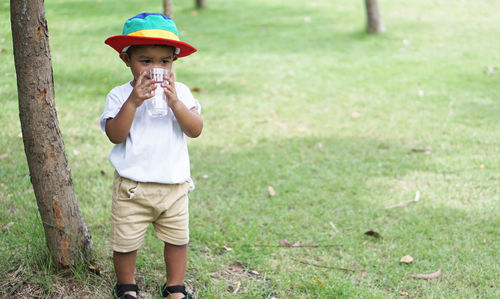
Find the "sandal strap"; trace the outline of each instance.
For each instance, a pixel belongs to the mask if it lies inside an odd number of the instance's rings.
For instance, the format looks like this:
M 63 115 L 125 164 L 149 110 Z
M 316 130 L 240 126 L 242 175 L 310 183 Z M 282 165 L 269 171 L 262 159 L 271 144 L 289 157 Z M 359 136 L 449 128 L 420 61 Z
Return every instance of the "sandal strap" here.
M 181 293 L 186 296 L 185 298 L 187 299 L 192 298 L 186 291 L 185 286 L 183 285 L 181 285 L 167 286 L 166 283 L 162 286 L 162 296 L 165 297 L 173 293 Z
M 121 284 L 123 285 L 116 284 L 113 292 L 117 297 L 122 298 L 128 299 L 129 298 L 137 298 L 133 296 L 128 294 L 123 294 L 126 292 L 135 291 L 133 292 L 138 292 L 138 285 L 136 284 Z

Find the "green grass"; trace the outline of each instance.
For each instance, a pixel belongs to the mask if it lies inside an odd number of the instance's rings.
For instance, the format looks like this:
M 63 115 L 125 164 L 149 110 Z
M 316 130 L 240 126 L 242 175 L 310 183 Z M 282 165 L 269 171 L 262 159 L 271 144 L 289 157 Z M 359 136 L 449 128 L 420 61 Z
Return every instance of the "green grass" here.
M 500 230 L 500 159 L 498 153 L 500 130 L 500 54 L 500 2 L 491 0 L 423 0 L 416 2 L 380 1 L 388 33 L 376 36 L 365 35 L 363 1 L 280 1 L 276 0 L 238 1 L 210 0 L 206 9 L 194 15 L 191 1 L 176 1 L 174 14 L 182 39 L 198 47 L 199 53 L 176 62 L 177 79 L 201 91 L 194 94 L 203 105 L 204 131 L 200 138 L 189 141 L 193 176 L 197 190 L 190 195 L 191 238 L 187 282 L 200 298 L 393 298 L 397 297 L 454 298 L 500 298 Z M 0 4 L 0 103 L 0 154 L 9 154 L 0 163 L 0 295 L 61 297 L 72 293 L 107 298 L 114 279 L 108 239 L 112 168 L 106 158 L 112 146 L 97 124 L 109 89 L 130 79 L 130 73 L 103 39 L 120 32 L 125 19 L 143 11 L 161 11 L 161 1 L 53 1 L 46 1 L 59 121 L 79 203 L 94 242 L 96 262 L 103 270 L 101 277 L 87 272 L 83 266 L 57 275 L 52 268 L 30 180 L 20 133 L 8 3 Z M 149 230 L 147 243 L 138 259 L 137 279 L 145 297 L 158 298 L 157 287 L 163 278 L 162 245 Z M 410 273 L 432 273 L 442 268 L 442 275 L 433 281 L 410 278 Z M 413 199 L 418 190 L 421 200 L 406 207 L 390 209 L 385 207 Z M 285 248 L 277 245 L 284 239 L 312 247 Z M 409 265 L 398 263 L 405 254 L 416 259 Z M 363 234 L 371 229 L 381 234 L 381 240 Z M 412 149 L 431 147 L 429 154 Z M 276 196 L 269 196 L 268 185 L 276 190 Z

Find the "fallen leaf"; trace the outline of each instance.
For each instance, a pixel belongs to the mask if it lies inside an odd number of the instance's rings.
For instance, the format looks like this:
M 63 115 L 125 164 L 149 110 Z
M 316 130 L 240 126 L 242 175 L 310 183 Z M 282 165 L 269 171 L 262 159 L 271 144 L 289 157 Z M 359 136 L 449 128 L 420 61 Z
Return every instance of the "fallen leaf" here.
M 432 148 L 427 146 L 428 147 L 418 148 L 412 148 L 411 151 L 414 152 L 423 152 L 427 154 L 430 154 L 432 150 Z
M 199 14 L 200 13 L 196 10 L 193 10 L 191 14 L 193 15 L 191 16 L 198 16 Z
M 285 246 L 290 247 L 292 246 L 292 242 L 291 244 L 288 240 L 284 239 L 280 239 L 282 240 L 279 240 L 279 243 Z
M 377 232 L 371 230 L 366 232 L 363 234 L 377 238 L 382 238 L 382 236 Z
M 1 154 L 0 156 L 0 160 L 1 160 L 6 158 L 10 155 L 6 153 L 5 154 Z
M 433 279 L 437 278 L 442 274 L 441 270 L 440 268 L 437 272 L 429 274 L 412 274 L 411 277 L 423 279 Z
M 243 264 L 239 262 L 234 262 L 230 267 L 232 271 L 237 272 L 242 272 L 244 268 Z
M 100 268 L 93 265 L 89 265 L 88 267 L 90 272 L 96 273 L 95 274 L 100 276 L 102 274 L 102 270 Z
M 222 248 L 226 250 L 227 251 L 233 251 L 233 249 L 229 247 L 223 246 Z
M 403 256 L 400 260 L 401 263 L 405 263 L 408 264 L 414 261 L 414 258 L 409 255 L 405 255 L 407 256 Z
M 488 75 L 492 74 L 499 68 L 492 66 L 488 66 L 484 68 L 484 73 Z
M 106 174 L 104 170 L 100 170 L 100 174 L 103 176 L 107 175 Z
M 409 204 L 418 202 L 420 199 L 420 192 L 418 191 L 416 191 L 415 198 L 413 200 L 400 203 L 397 204 L 392 206 L 386 207 L 386 209 L 390 209 L 398 207 L 403 207 L 409 205 Z
M 272 186 L 268 186 L 268 192 L 270 196 L 275 196 L 276 194 L 276 193 Z
M 201 92 L 201 89 L 199 87 L 195 87 L 190 90 L 193 92 Z

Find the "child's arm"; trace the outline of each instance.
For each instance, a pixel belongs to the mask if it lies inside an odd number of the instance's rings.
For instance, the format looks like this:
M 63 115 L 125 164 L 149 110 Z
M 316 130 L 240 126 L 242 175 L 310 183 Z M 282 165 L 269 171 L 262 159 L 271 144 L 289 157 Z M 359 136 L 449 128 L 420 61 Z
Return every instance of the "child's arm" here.
M 111 142 L 117 144 L 122 143 L 127 138 L 135 115 L 136 109 L 143 104 L 144 100 L 151 98 L 152 94 L 151 94 L 155 87 L 152 83 L 152 80 L 144 80 L 145 73 L 144 71 L 134 83 L 134 88 L 129 97 L 125 102 L 116 116 L 106 120 L 106 134 Z
M 181 127 L 182 131 L 189 137 L 194 138 L 198 137 L 201 133 L 203 128 L 203 121 L 200 115 L 195 108 L 189 109 L 178 99 L 175 87 L 175 74 L 172 74 L 169 78 L 167 77 L 169 84 L 162 84 L 163 89 L 164 88 L 168 98 L 168 104 L 172 111 L 173 111 L 176 118 Z

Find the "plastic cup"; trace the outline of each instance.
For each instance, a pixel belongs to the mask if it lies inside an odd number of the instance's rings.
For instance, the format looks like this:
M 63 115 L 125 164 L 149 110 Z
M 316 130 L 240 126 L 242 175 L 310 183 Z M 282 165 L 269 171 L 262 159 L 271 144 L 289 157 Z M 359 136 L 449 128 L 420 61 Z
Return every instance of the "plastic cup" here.
M 167 97 L 162 87 L 161 88 L 161 83 L 167 82 L 164 78 L 165 74 L 168 78 L 170 75 L 170 70 L 165 68 L 155 67 L 147 70 L 149 78 L 153 80 L 156 87 L 154 90 L 154 96 L 144 102 L 149 115 L 152 117 L 162 117 L 167 115 L 168 111 L 168 106 Z

